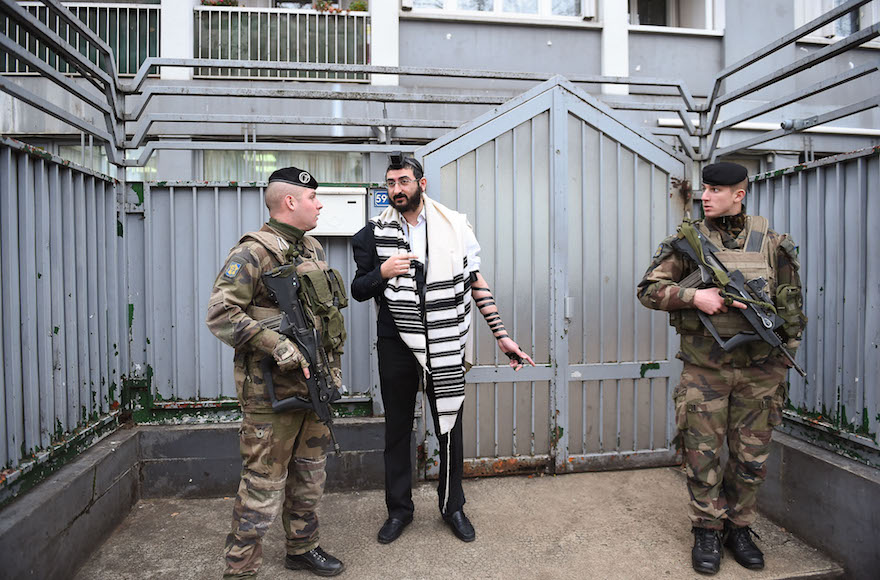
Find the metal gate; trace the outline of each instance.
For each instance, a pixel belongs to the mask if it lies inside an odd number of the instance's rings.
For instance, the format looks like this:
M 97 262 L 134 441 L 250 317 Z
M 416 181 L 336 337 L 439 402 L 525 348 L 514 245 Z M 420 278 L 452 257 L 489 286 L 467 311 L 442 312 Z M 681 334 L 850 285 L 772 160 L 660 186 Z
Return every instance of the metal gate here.
M 415 152 L 424 159 L 429 195 L 468 214 L 481 246 L 481 270 L 492 288 L 510 334 L 539 364 L 514 374 L 505 364 L 486 325 L 476 317 L 476 366 L 469 372 L 464 413 L 466 470 L 474 476 L 548 468 L 557 472 L 667 464 L 672 461 L 670 382 L 680 372 L 673 357 L 678 345 L 662 314 L 638 306 L 634 291 L 657 244 L 682 219 L 684 203 L 672 193 L 671 177 L 687 176 L 684 160 L 668 147 L 627 127 L 605 106 L 558 76 Z M 428 476 L 436 475 L 436 439 L 424 428 Z

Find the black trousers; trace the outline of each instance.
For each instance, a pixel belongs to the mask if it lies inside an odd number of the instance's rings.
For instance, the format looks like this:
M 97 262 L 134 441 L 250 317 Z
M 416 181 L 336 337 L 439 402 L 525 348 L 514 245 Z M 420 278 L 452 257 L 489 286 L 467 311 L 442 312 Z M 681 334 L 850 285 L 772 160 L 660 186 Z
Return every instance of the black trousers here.
M 406 520 L 413 516 L 411 450 L 410 445 L 416 399 L 422 374 L 421 368 L 417 360 L 405 343 L 399 339 L 378 337 L 378 350 L 381 393 L 385 410 L 385 446 L 384 453 L 386 502 L 389 517 Z M 461 411 L 459 411 L 454 428 L 448 433 L 438 437 L 440 450 L 440 474 L 438 488 L 439 507 L 442 514 L 446 515 L 462 509 L 465 502 L 462 486 L 463 466 L 463 453 Z M 432 381 L 428 375 L 427 386 L 436 435 L 440 432 L 434 400 Z

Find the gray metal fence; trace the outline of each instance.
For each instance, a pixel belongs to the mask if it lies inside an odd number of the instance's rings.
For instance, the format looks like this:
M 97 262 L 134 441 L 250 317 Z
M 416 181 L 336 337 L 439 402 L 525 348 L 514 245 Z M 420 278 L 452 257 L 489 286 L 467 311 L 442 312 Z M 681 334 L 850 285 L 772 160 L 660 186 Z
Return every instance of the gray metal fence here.
M 662 315 L 638 306 L 634 289 L 657 243 L 681 220 L 683 201 L 672 194 L 671 178 L 685 176 L 685 163 L 661 144 L 626 127 L 608 109 L 561 78 L 555 78 L 415 152 L 424 157 L 429 195 L 468 214 L 481 244 L 481 270 L 493 289 L 500 309 L 515 340 L 532 354 L 539 367 L 514 373 L 499 358 L 499 352 L 483 321 L 477 317 L 477 361 L 469 373 L 464 414 L 467 466 L 476 474 L 502 473 L 549 465 L 556 472 L 668 463 L 673 458 L 669 393 L 678 369 L 673 356 L 678 346 Z M 428 458 L 433 456 L 434 439 L 427 436 Z M 429 476 L 437 468 L 429 461 Z
M 780 232 L 790 232 L 798 245 L 806 311 L 809 320 L 797 358 L 807 371 L 807 379 L 790 372 L 790 397 L 792 408 L 786 415 L 792 421 L 809 424 L 879 452 L 877 437 L 880 420 L 880 263 L 877 252 L 880 247 L 880 189 L 880 148 L 876 147 L 756 177 L 746 200 L 750 212 L 768 217 L 772 228 Z
M 15 468 L 28 459 L 45 460 L 51 451 L 87 436 L 116 418 L 121 393 L 120 340 L 121 335 L 119 266 L 115 182 L 111 179 L 73 165 L 14 140 L 0 137 L 0 351 L 4 368 L 0 376 L 0 399 L 4 412 L 0 414 L 0 469 Z

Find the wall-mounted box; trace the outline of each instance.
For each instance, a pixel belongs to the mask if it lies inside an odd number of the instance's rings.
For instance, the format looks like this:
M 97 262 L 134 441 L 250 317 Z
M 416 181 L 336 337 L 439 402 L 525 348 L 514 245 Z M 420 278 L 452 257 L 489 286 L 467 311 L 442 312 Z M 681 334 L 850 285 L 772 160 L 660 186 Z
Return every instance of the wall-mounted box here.
M 317 227 L 308 233 L 314 236 L 351 236 L 362 228 L 366 222 L 366 203 L 367 189 L 363 187 L 334 187 L 318 187 L 317 191 L 319 200 L 323 205 L 320 214 Z

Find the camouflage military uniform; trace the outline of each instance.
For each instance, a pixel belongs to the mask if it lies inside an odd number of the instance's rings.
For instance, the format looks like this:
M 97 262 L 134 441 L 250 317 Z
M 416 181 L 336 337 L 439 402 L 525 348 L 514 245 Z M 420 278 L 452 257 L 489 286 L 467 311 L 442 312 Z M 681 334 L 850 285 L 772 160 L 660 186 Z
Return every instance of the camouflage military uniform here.
M 695 318 L 694 289 L 677 284 L 696 268 L 695 264 L 672 249 L 673 236 L 662 242 L 637 290 L 639 300 L 649 308 L 670 311 L 672 321 L 681 335 L 681 347 L 678 356 L 684 363 L 681 381 L 673 393 L 679 438 L 683 450 L 690 495 L 690 518 L 693 526 L 722 530 L 725 518 L 736 527 L 750 526 L 756 517 L 756 493 L 765 476 L 772 429 L 781 422 L 781 410 L 785 401 L 787 367 L 780 353 L 763 342 L 750 342 L 726 353 L 701 326 L 676 321 Z M 796 350 L 806 320 L 803 315 L 797 252 L 791 237 L 767 230 L 764 250 L 771 274 L 770 296 L 785 295 L 787 308 L 778 309 L 786 322 L 781 334 L 792 354 Z M 751 219 L 741 213 L 695 224 L 713 236 L 716 247 L 734 250 L 744 249 Z M 719 456 L 726 436 L 731 456 L 722 474 Z
M 280 336 L 276 331 L 262 327 L 259 321 L 279 315 L 280 311 L 261 280 L 261 274 L 285 263 L 298 263 L 297 270 L 301 277 L 317 271 L 324 279 L 329 270 L 319 243 L 296 228 L 272 220 L 259 231 L 246 234 L 230 252 L 214 286 L 208 307 L 206 323 L 218 338 L 235 349 L 234 372 L 237 394 L 244 414 L 239 434 L 242 463 L 241 480 L 234 507 L 232 531 L 227 538 L 225 551 L 226 567 L 224 578 L 254 577 L 262 561 L 261 539 L 283 506 L 282 519 L 287 538 L 287 554 L 303 554 L 318 546 L 318 522 L 315 509 L 324 489 L 326 456 L 325 449 L 330 441 L 328 429 L 312 411 L 296 410 L 273 414 L 261 367 L 264 358 L 271 356 Z M 307 394 L 305 379 L 300 369 L 282 374 L 274 364 L 273 377 L 277 399 Z M 341 340 L 338 347 L 326 351 L 338 386 L 341 381 L 339 359 Z M 322 330 L 322 320 L 318 317 L 314 323 Z

